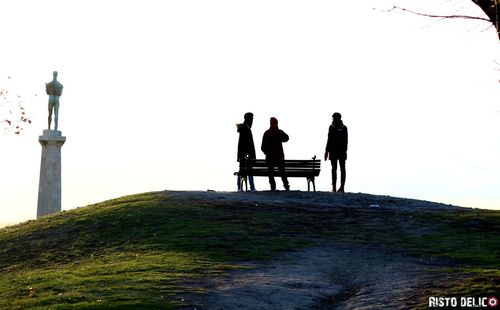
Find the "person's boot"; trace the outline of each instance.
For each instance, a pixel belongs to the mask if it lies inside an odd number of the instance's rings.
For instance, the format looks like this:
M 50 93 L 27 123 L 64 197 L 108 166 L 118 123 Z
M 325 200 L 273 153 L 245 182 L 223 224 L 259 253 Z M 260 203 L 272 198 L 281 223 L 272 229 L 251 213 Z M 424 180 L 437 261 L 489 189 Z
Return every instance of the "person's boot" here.
M 344 186 L 341 186 L 338 191 L 339 192 L 344 193 L 345 191 L 344 190 Z
M 337 186 L 333 185 L 332 190 L 332 192 L 336 192 L 336 187 Z
M 288 185 L 284 185 L 285 190 L 288 191 L 290 190 L 290 186 L 287 184 Z

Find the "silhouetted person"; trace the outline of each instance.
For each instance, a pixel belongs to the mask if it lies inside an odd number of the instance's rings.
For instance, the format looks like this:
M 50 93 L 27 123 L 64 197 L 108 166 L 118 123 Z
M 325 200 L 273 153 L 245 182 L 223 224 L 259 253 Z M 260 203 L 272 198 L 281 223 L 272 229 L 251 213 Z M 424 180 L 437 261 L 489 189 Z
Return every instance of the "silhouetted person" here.
M 239 134 L 238 148 L 237 161 L 241 164 L 245 158 L 251 159 L 255 159 L 256 155 L 253 137 L 251 129 L 253 122 L 253 115 L 250 111 L 244 115 L 244 122 L 241 124 L 237 124 L 237 131 Z M 255 191 L 254 180 L 253 176 L 248 176 L 251 191 Z M 238 185 L 238 192 L 240 189 L 240 184 L 241 178 L 239 175 L 237 179 Z
M 284 161 L 284 155 L 282 143 L 289 141 L 289 136 L 283 131 L 278 128 L 278 120 L 273 117 L 270 120 L 270 128 L 264 133 L 262 141 L 261 149 L 266 156 L 266 160 L 268 168 L 269 174 L 269 181 L 272 191 L 276 190 L 276 183 L 274 177 L 274 167 L 277 166 L 279 170 L 282 175 L 282 179 L 284 188 L 288 191 L 290 189 L 289 185 L 288 180 L 285 174 Z
M 332 165 L 332 178 L 333 192 L 336 192 L 337 170 L 337 161 L 340 167 L 341 177 L 340 187 L 337 192 L 344 192 L 344 189 L 346 177 L 346 169 L 345 165 L 347 157 L 348 137 L 348 132 L 347 128 L 342 122 L 340 113 L 337 112 L 332 115 L 333 119 L 332 123 L 329 128 L 327 144 L 324 157 L 325 161 L 330 158 Z

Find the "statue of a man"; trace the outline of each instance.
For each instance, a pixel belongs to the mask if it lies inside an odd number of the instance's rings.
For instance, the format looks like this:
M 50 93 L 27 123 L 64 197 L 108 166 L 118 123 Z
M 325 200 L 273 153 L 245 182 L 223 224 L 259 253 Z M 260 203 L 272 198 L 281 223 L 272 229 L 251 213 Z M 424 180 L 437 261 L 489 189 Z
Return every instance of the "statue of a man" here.
M 53 75 L 53 80 L 46 84 L 46 92 L 49 96 L 48 107 L 49 114 L 48 119 L 48 129 L 50 130 L 52 118 L 52 114 L 54 111 L 54 116 L 55 128 L 56 132 L 58 128 L 58 119 L 59 101 L 59 97 L 62 95 L 63 85 L 57 81 L 58 72 L 54 70 Z

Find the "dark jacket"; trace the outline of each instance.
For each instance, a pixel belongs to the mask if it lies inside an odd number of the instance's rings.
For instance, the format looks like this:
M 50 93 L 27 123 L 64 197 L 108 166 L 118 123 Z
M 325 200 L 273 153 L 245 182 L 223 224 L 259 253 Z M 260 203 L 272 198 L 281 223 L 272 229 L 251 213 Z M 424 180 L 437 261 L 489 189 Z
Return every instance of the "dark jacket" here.
M 347 127 L 343 124 L 341 120 L 339 120 L 330 125 L 328 135 L 328 139 L 326 147 L 326 151 L 330 152 L 330 159 L 347 159 L 348 136 L 348 132 Z
M 239 134 L 238 149 L 237 160 L 239 161 L 247 156 L 252 159 L 256 159 L 256 154 L 255 149 L 252 132 L 248 124 L 243 123 L 241 124 L 237 124 L 237 131 Z
M 276 127 L 272 127 L 266 131 L 263 136 L 262 142 L 261 149 L 266 155 L 266 159 L 271 160 L 284 160 L 284 153 L 282 143 L 288 141 L 289 137 L 284 131 L 279 129 Z

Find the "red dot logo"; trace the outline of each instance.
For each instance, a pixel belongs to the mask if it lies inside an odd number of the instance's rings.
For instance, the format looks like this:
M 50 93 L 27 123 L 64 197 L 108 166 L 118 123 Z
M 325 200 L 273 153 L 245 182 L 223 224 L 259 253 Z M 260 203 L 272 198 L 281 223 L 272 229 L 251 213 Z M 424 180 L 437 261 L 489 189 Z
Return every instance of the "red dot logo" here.
M 492 308 L 497 307 L 498 305 L 498 299 L 495 297 L 490 297 L 488 300 L 488 306 Z

